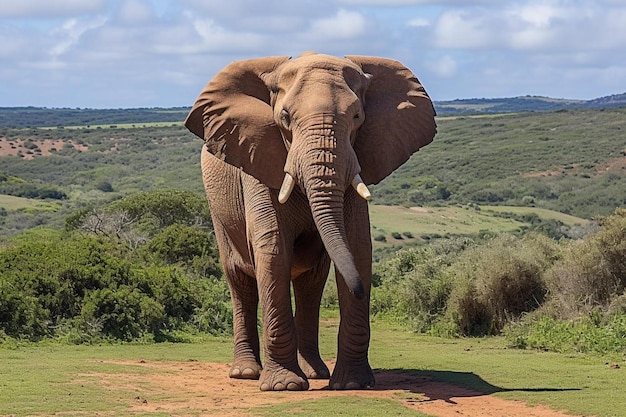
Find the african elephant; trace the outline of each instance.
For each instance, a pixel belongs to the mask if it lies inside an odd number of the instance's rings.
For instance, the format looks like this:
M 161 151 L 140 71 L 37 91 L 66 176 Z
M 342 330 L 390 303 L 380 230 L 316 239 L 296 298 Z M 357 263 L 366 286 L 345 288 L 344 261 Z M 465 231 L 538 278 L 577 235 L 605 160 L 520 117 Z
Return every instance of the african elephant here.
M 330 378 L 331 389 L 356 389 L 374 386 L 374 379 L 368 356 L 370 334 L 369 311 L 372 251 L 367 200 L 369 193 L 366 184 L 376 184 L 407 160 L 411 154 L 432 141 L 436 133 L 435 113 L 431 100 L 416 77 L 399 62 L 377 57 L 351 56 L 340 58 L 321 54 L 307 53 L 293 59 L 281 56 L 250 59 L 229 64 L 208 83 L 193 106 L 185 122 L 188 129 L 205 141 L 201 156 L 203 180 L 210 206 L 222 264 L 230 287 L 234 313 L 234 359 L 229 375 L 233 378 L 260 379 L 260 390 L 307 390 L 309 378 Z M 331 260 L 335 267 L 340 308 L 337 360 L 332 375 L 320 357 L 318 346 L 319 307 Z M 264 358 L 262 367 L 257 322 L 257 307 L 260 300 Z M 295 315 L 292 309 L 290 285 L 294 291 Z

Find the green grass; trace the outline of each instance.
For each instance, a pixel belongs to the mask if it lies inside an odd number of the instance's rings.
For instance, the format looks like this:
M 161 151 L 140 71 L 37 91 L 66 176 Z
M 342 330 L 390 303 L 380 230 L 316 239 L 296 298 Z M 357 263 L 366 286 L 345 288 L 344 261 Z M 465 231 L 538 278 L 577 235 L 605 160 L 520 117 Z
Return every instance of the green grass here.
M 572 111 L 509 114 L 485 118 L 463 117 L 438 120 L 438 133 L 433 142 L 412 156 L 409 161 L 378 185 L 371 187 L 373 203 L 379 204 L 412 206 L 435 201 L 442 202 L 511 205 L 522 205 L 522 200 L 532 198 L 535 206 L 563 212 L 590 219 L 596 215 L 608 215 L 625 202 L 620 187 L 626 174 L 623 167 L 626 138 L 622 131 L 626 127 L 625 108 L 602 110 Z M 432 189 L 424 188 L 424 178 L 434 178 L 447 189 L 443 196 L 428 194 Z M 541 176 L 537 173 L 555 173 Z
M 504 232 L 515 232 L 531 224 L 502 216 L 503 212 L 521 215 L 528 214 L 536 214 L 540 219 L 551 220 L 558 220 L 569 226 L 586 225 L 590 221 L 583 219 L 546 209 L 529 207 L 495 206 L 455 206 L 410 208 L 399 206 L 388 206 L 371 204 L 370 213 L 372 236 L 384 235 L 386 240 L 382 241 L 374 240 L 374 248 L 409 245 L 417 243 L 421 239 L 434 236 L 457 235 L 478 235 L 487 231 L 491 234 L 496 234 Z M 394 232 L 403 238 L 399 239 L 392 237 Z M 411 238 L 402 234 L 409 231 Z
M 13 196 L 0 194 L 0 207 L 4 208 L 7 210 L 13 210 L 31 209 L 49 211 L 53 211 L 58 209 L 59 205 L 55 202 L 50 202 L 39 200 Z
M 443 339 L 418 335 L 391 326 L 386 322 L 373 319 L 370 358 L 376 372 L 407 373 L 463 386 L 509 400 L 520 400 L 532 404 L 543 404 L 555 409 L 563 409 L 572 414 L 621 417 L 626 416 L 622 401 L 626 393 L 626 373 L 623 358 L 588 355 L 570 355 L 510 349 L 503 338 L 460 339 Z M 231 359 L 231 340 L 223 338 L 206 338 L 202 342 L 187 344 L 72 346 L 53 344 L 31 345 L 0 345 L 0 413 L 17 416 L 58 414 L 89 415 L 100 413 L 117 416 L 129 415 L 135 393 L 124 392 L 125 386 L 103 386 L 93 379 L 99 374 L 139 373 L 148 371 L 138 366 L 125 366 L 109 362 L 119 360 L 227 362 Z M 391 399 L 356 399 L 336 398 L 308 400 L 251 409 L 254 414 L 274 415 L 290 410 L 304 416 L 338 414 L 350 410 L 352 415 L 417 415 Z M 337 313 L 326 311 L 325 315 L 335 317 L 321 321 L 321 353 L 326 360 L 336 356 Z M 404 387 L 407 395 L 421 395 L 420 386 Z M 616 370 L 604 364 L 610 361 L 619 361 L 623 366 Z M 189 415 L 198 415 L 201 410 L 190 410 Z
M 56 126 L 40 127 L 37 129 L 46 130 L 59 130 L 96 129 L 125 129 L 138 128 L 138 129 L 150 127 L 163 127 L 178 126 L 182 125 L 183 121 L 176 122 L 171 121 L 167 122 L 148 122 L 126 123 L 99 124 L 93 125 L 74 125 L 59 127 Z
M 549 219 L 559 221 L 568 226 L 584 226 L 590 224 L 589 220 L 563 213 L 551 210 L 541 208 L 531 207 L 500 206 L 495 206 L 486 205 L 480 206 L 481 210 L 487 214 L 490 212 L 503 213 L 511 213 L 519 215 L 535 214 L 542 219 Z
M 309 400 L 269 406 L 254 409 L 254 415 L 259 415 L 271 417 L 279 415 L 295 415 L 299 417 L 318 416 L 343 416 L 376 417 L 389 415 L 399 417 L 409 416 L 413 417 L 428 416 L 403 406 L 398 402 L 382 399 L 374 398 L 352 397 L 333 397 L 325 399 Z

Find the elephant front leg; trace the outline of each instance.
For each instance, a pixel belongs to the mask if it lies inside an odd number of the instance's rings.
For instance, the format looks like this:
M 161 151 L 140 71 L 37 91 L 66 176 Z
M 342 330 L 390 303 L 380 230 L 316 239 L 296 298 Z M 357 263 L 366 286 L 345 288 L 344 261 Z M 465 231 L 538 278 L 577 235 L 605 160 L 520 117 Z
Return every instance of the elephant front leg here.
M 344 212 L 346 229 L 351 250 L 364 290 L 364 297 L 360 300 L 350 293 L 344 279 L 336 268 L 336 278 L 339 298 L 341 319 L 339 328 L 337 361 L 329 383 L 330 389 L 360 389 L 373 387 L 375 382 L 374 376 L 368 358 L 368 353 L 370 338 L 369 305 L 371 283 L 372 261 L 372 252 L 367 203 L 350 188 L 346 193 Z
M 260 387 L 261 391 L 305 390 L 309 388 L 308 380 L 298 364 L 297 353 L 297 338 L 291 306 L 289 271 L 287 267 L 281 264 L 271 255 L 257 257 L 257 276 L 262 310 L 263 328 L 264 365 L 260 378 Z
M 338 351 L 336 364 L 329 382 L 329 387 L 336 390 L 372 388 L 375 383 L 373 372 L 368 359 L 368 353 L 370 336 L 369 315 L 369 288 L 362 300 L 356 299 L 348 290 L 343 280 L 337 271 L 337 281 L 339 296 L 341 316 L 338 339 Z

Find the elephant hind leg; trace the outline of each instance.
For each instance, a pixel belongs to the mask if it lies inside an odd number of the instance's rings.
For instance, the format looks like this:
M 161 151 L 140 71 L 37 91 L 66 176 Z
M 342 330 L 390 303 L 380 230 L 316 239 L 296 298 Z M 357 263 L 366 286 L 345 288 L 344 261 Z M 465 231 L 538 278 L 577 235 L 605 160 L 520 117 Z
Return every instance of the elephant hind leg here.
M 258 294 L 256 280 L 233 267 L 232 270 L 227 272 L 233 307 L 234 355 L 233 361 L 228 377 L 239 379 L 259 379 L 262 369 L 260 357 L 260 347 L 257 323 Z

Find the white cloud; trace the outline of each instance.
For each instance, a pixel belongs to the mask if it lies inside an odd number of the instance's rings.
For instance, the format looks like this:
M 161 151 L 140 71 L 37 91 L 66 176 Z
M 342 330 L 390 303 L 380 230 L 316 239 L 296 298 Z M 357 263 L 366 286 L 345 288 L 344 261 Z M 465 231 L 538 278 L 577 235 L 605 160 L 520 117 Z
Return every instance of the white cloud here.
M 308 49 L 339 55 L 347 54 L 378 55 L 397 59 L 413 69 L 435 99 L 535 94 L 582 98 L 623 92 L 626 81 L 626 3 L 622 0 L 514 0 L 301 0 L 286 2 L 282 0 L 9 0 L 0 2 L 0 105 L 95 106 L 121 107 L 190 104 L 202 86 L 220 69 L 233 60 L 266 55 L 296 55 Z
M 171 45 L 173 50 L 180 49 L 187 51 L 193 51 L 195 47 L 197 52 L 219 52 L 230 53 L 242 51 L 252 53 L 264 46 L 263 36 L 257 33 L 245 32 L 233 32 L 219 25 L 212 19 L 192 19 L 192 24 L 200 42 L 188 42 L 187 49 L 182 45 Z M 192 38 L 188 41 L 196 40 Z
M 52 1 L 30 0 L 7 0 L 0 2 L 0 18 L 44 18 L 53 17 L 53 18 L 74 16 L 79 14 L 94 13 L 98 13 L 104 10 L 105 6 L 105 0 L 56 0 Z
M 432 24 L 430 20 L 425 18 L 421 18 L 417 17 L 419 18 L 414 18 L 410 20 L 405 24 L 410 27 L 421 28 L 428 27 Z
M 49 55 L 56 58 L 64 54 L 72 47 L 78 44 L 82 35 L 86 32 L 103 26 L 107 21 L 107 17 L 101 16 L 93 19 L 80 20 L 75 18 L 65 21 L 61 27 L 54 29 L 51 33 L 51 37 L 55 40 L 55 45 L 49 50 Z
M 443 78 L 448 78 L 452 77 L 456 75 L 458 71 L 458 64 L 454 58 L 449 55 L 447 55 L 429 64 L 431 71 Z
M 340 9 L 334 16 L 319 19 L 312 22 L 310 30 L 309 36 L 321 39 L 352 39 L 364 34 L 366 29 L 366 19 L 358 12 L 348 11 L 344 9 Z
M 126 23 L 135 24 L 143 23 L 151 21 L 154 17 L 154 13 L 151 6 L 143 1 L 139 0 L 124 0 L 121 5 L 118 14 L 120 20 Z
M 436 23 L 434 31 L 435 41 L 435 46 L 443 48 L 456 48 L 460 49 L 473 48 L 479 48 L 491 46 L 498 41 L 493 32 L 495 28 L 489 25 L 485 16 L 467 12 L 467 11 L 456 9 L 455 10 L 447 11 L 442 14 Z

